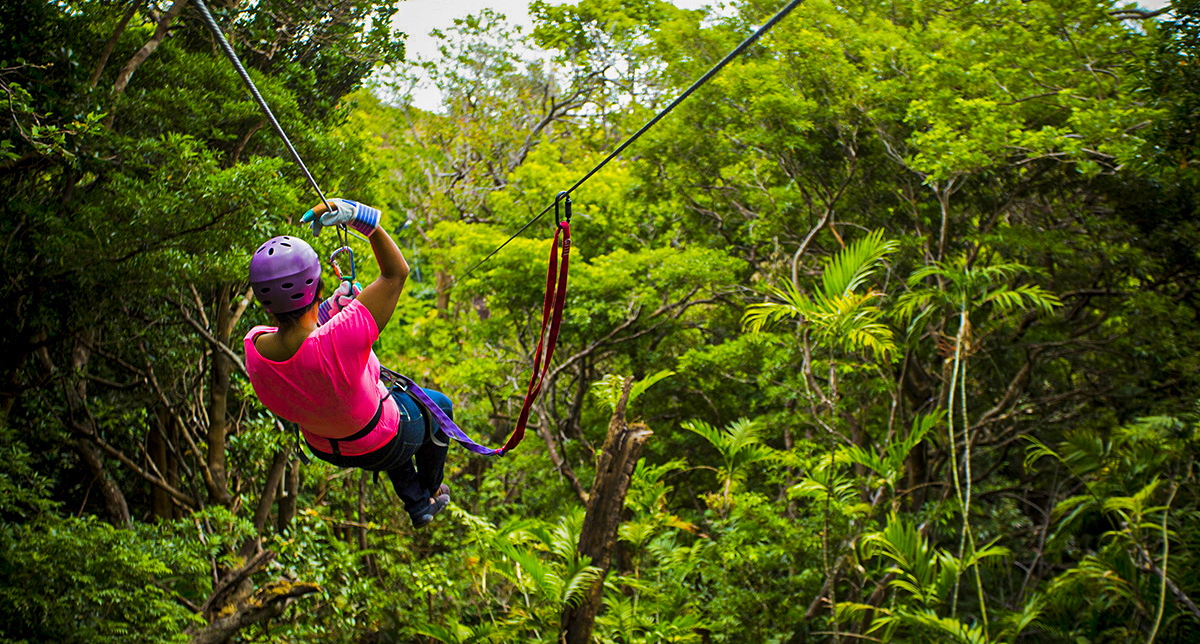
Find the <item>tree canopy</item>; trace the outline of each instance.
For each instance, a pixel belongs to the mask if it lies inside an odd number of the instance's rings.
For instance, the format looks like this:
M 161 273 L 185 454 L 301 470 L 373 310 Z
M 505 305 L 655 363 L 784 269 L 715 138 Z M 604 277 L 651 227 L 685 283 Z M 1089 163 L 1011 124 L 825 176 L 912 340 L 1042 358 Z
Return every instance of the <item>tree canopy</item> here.
M 562 334 L 523 444 L 502 459 L 477 458 L 453 447 L 446 474 L 455 502 L 425 531 L 413 532 L 395 496 L 368 473 L 301 461 L 296 435 L 253 396 L 238 339 L 269 317 L 246 288 L 250 252 L 274 234 L 304 235 L 326 257 L 338 244 L 329 233 L 314 239 L 298 218 L 317 198 L 189 1 L 12 0 L 0 6 L 0 181 L 9 196 L 0 213 L 0 606 L 0 642 L 927 642 L 1191 642 L 1200 637 L 1200 499 L 1196 463 L 1200 440 L 1200 161 L 1197 157 L 1200 2 L 1176 0 L 1155 11 L 1108 0 L 978 0 L 951 6 L 907 0 L 808 0 L 575 192 L 571 275 Z M 692 12 L 661 0 L 533 2 L 528 33 L 489 9 L 436 33 L 441 53 L 427 61 L 407 55 L 393 3 L 212 0 L 208 5 L 324 193 L 376 205 L 414 270 L 376 351 L 385 365 L 452 396 L 457 423 L 482 442 L 499 447 L 515 425 L 537 344 L 550 215 L 480 262 L 781 8 L 758 0 Z M 443 96 L 439 111 L 412 106 L 418 69 Z M 376 270 L 368 248 L 353 241 L 362 282 Z

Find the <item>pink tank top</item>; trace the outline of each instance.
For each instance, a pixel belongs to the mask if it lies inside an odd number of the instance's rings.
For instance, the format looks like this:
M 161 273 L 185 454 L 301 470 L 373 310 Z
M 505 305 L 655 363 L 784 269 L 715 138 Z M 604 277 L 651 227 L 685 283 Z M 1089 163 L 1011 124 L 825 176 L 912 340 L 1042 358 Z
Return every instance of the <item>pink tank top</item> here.
M 382 414 L 375 430 L 365 437 L 339 446 L 343 455 L 365 454 L 379 448 L 395 435 L 399 421 L 399 410 L 380 380 L 380 363 L 371 348 L 379 333 L 373 317 L 362 303 L 355 301 L 308 336 L 294 355 L 286 361 L 271 361 L 257 352 L 254 342 L 259 335 L 278 331 L 276 327 L 256 326 L 243 338 L 247 369 L 253 389 L 265 407 L 280 417 L 298 424 L 310 445 L 321 452 L 333 452 L 328 438 L 342 438 L 360 431 L 372 418 L 383 400 Z

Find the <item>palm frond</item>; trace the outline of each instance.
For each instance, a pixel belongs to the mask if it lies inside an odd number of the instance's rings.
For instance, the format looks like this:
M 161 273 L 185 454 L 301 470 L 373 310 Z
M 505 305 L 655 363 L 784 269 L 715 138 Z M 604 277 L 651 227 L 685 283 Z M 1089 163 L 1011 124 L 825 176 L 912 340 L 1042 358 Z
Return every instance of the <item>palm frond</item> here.
M 822 274 L 822 293 L 829 298 L 846 295 L 853 292 L 869 278 L 878 264 L 889 254 L 900 248 L 897 242 L 883 239 L 883 230 L 876 230 L 863 237 L 856 240 L 829 260 Z
M 598 567 L 587 566 L 577 572 L 568 579 L 562 589 L 561 604 L 577 607 L 590 589 L 601 580 L 601 571 Z
M 774 300 L 748 306 L 742 320 L 744 327 L 752 333 L 759 333 L 765 328 L 787 319 L 800 318 L 815 327 L 827 338 L 846 338 L 843 327 L 859 328 L 851 322 L 863 311 L 877 311 L 869 302 L 880 295 L 875 292 L 857 293 L 887 255 L 898 250 L 898 242 L 883 240 L 883 231 L 877 230 L 854 242 L 827 261 L 822 273 L 821 288 L 810 296 L 803 295 L 796 284 L 788 281 L 780 288 L 770 287 L 767 292 Z M 884 345 L 882 333 L 874 332 L 866 335 L 854 334 L 855 339 L 868 342 L 858 346 L 880 351 Z
M 671 376 L 675 375 L 674 371 L 664 369 L 648 376 L 634 383 L 631 389 L 629 400 L 631 402 L 635 400 L 649 388 L 655 384 Z
M 936 277 L 948 278 L 953 271 L 940 263 L 936 263 L 923 266 L 910 274 L 907 283 L 910 288 L 918 288 L 927 278 Z
M 724 428 L 725 442 L 731 452 L 736 452 L 744 449 L 759 442 L 761 433 L 761 425 L 753 419 L 741 418 L 731 423 Z
M 816 309 L 812 301 L 799 291 L 798 287 L 788 280 L 782 288 L 768 287 L 768 295 L 778 301 L 771 301 L 750 305 L 744 315 L 742 320 L 744 327 L 752 333 L 759 333 L 765 328 L 786 319 L 795 318 L 804 318 L 813 314 Z
M 959 644 L 989 644 L 988 638 L 985 634 L 981 625 L 968 625 L 954 617 L 943 617 L 931 610 L 917 611 L 910 611 L 899 610 L 894 613 L 901 622 L 925 632 L 932 636 L 932 641 L 947 642 L 955 642 Z
M 602 406 L 610 411 L 614 410 L 623 390 L 625 377 L 617 374 L 606 374 L 602 379 L 592 384 L 591 391 L 602 404 Z M 633 402 L 651 386 L 675 373 L 669 370 L 662 370 L 634 383 L 631 388 L 628 401 Z
M 681 427 L 700 436 L 712 445 L 720 449 L 719 445 L 723 444 L 721 433 L 717 428 L 701 420 L 695 419 L 690 419 L 682 423 Z
M 1056 307 L 1061 305 L 1061 301 L 1052 293 L 1039 286 L 1030 284 L 1023 284 L 1013 288 L 1002 285 L 986 295 L 982 301 L 994 304 L 1001 313 L 1008 313 L 1035 308 L 1045 313 L 1050 313 Z

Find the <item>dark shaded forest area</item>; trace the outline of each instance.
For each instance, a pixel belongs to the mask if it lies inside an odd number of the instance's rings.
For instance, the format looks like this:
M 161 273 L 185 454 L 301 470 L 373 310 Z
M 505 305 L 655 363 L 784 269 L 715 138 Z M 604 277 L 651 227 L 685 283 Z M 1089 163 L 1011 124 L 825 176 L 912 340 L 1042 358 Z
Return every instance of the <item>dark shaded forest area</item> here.
M 362 471 L 300 461 L 296 435 L 261 405 L 248 382 L 240 338 L 269 317 L 247 291 L 249 253 L 275 234 L 305 235 L 324 257 L 336 247 L 331 234 L 313 239 L 298 220 L 317 198 L 189 1 L 9 0 L 0 5 L 0 183 L 8 195 L 0 219 L 0 642 L 498 642 L 709 643 L 894 642 L 1200 642 L 1200 496 L 1196 468 L 1200 415 L 1200 2 L 1177 0 L 1157 11 L 1103 0 L 976 0 L 946 5 L 908 0 L 809 0 L 574 193 L 574 249 L 562 336 L 524 442 L 505 458 L 478 458 L 452 446 L 446 477 L 455 501 L 429 528 L 415 532 L 390 487 Z M 490 10 L 455 23 L 432 61 L 408 56 L 393 5 L 366 1 L 211 0 L 211 9 L 324 192 L 376 205 L 413 267 L 407 288 L 375 351 L 385 364 L 451 396 L 459 425 L 493 447 L 510 435 L 534 359 L 551 219 L 531 228 L 474 271 L 468 271 L 781 8 L 760 0 L 694 12 L 657 0 L 532 2 L 533 30 L 521 31 Z M 442 93 L 442 109 L 430 112 L 411 105 L 418 70 Z M 365 280 L 375 268 L 367 245 L 354 246 Z

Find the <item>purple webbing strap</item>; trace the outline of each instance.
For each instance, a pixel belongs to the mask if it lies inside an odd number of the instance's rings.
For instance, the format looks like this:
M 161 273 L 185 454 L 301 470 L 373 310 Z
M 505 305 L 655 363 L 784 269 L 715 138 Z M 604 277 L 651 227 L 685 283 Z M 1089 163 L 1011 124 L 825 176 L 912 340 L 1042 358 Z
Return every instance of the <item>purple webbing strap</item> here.
M 502 450 L 489 448 L 478 444 L 464 433 L 446 414 L 417 384 L 407 377 L 393 372 L 397 380 L 404 384 L 404 390 L 418 400 L 424 408 L 432 414 L 437 423 L 444 432 L 472 452 L 483 455 L 502 455 Z

